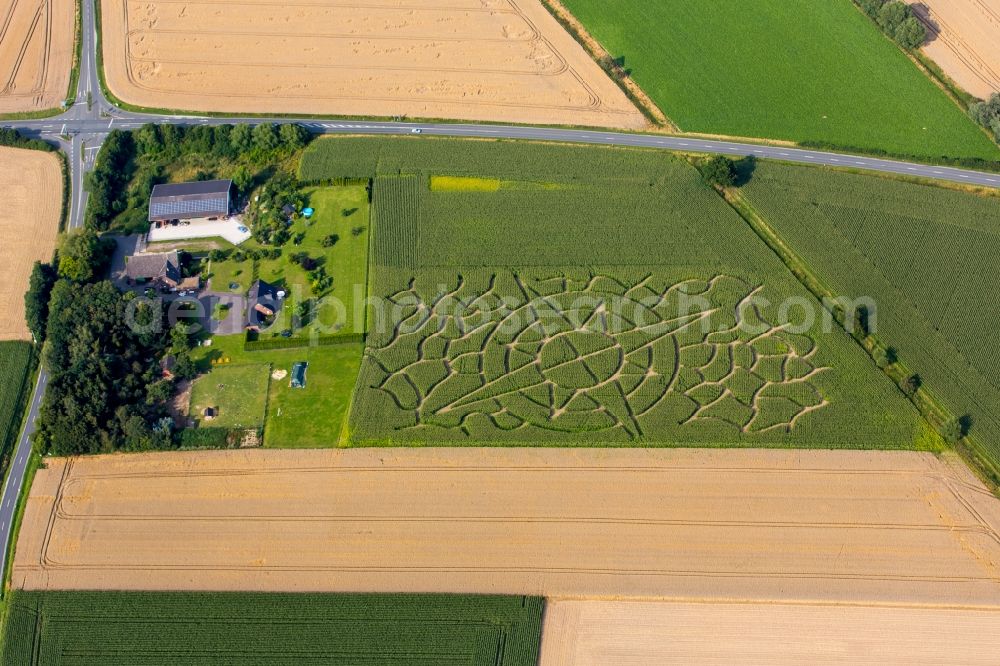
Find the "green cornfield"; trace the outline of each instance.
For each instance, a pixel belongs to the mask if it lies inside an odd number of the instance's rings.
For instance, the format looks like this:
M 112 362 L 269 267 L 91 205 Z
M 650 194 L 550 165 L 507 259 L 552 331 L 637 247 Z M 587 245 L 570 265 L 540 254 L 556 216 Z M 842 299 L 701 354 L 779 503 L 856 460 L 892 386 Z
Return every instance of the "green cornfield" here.
M 822 310 L 775 255 L 687 163 L 662 152 L 508 142 L 351 138 L 318 140 L 305 152 L 302 177 L 320 180 L 372 172 L 375 213 L 369 337 L 350 417 L 351 442 L 356 445 L 520 445 L 659 446 L 677 445 L 854 448 L 913 448 L 920 428 L 916 412 L 841 329 L 825 330 L 818 318 L 798 334 L 784 329 L 782 304 L 790 299 L 817 314 Z M 432 190 L 431 181 L 438 176 L 496 179 L 502 186 L 478 191 Z M 750 298 L 763 301 L 744 313 L 739 308 Z
M 1000 291 L 1000 199 L 876 177 L 776 164 L 760 164 L 743 193 L 770 226 L 834 293 L 852 298 L 869 297 L 877 304 L 876 335 L 880 341 L 896 349 L 901 360 L 922 378 L 925 386 L 957 415 L 971 417 L 971 434 L 990 454 L 995 465 L 1000 463 L 1000 321 L 997 317 L 997 295 Z
M 382 176 L 373 183 L 372 206 L 374 220 L 373 225 L 377 232 L 372 241 L 371 259 L 374 265 L 381 266 L 415 267 L 420 197 L 420 187 L 417 177 L 413 175 Z
M 19 432 L 24 393 L 28 388 L 28 373 L 31 367 L 33 350 L 29 343 L 20 341 L 1 341 L 0 346 L 0 445 L 3 456 L 8 453 Z
M 305 663 L 332 663 L 354 666 L 374 664 L 405 664 L 409 666 L 436 666 L 453 663 L 474 666 L 535 666 L 539 653 L 543 599 L 527 597 L 419 595 L 376 595 L 149 592 L 39 592 L 17 591 L 12 594 L 3 637 L 2 665 L 11 666 L 54 664 L 99 664 L 103 666 L 138 666 L 170 663 L 253 666 L 298 666 Z
M 623 66 L 660 109 L 684 131 L 832 144 L 842 147 L 924 157 L 1000 159 L 1000 149 L 936 85 L 849 0 L 618 0 L 564 0 L 564 4 L 614 57 L 623 59 Z

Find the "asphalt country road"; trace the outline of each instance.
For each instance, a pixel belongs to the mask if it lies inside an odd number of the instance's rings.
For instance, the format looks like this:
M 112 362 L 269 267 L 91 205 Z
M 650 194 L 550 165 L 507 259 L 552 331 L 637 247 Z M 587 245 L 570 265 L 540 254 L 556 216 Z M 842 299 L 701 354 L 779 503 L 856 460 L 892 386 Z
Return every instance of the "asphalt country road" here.
M 623 146 L 781 160 L 798 163 L 857 169 L 1000 188 L 1000 174 L 795 148 L 703 139 L 695 137 L 538 127 L 475 124 L 348 121 L 261 117 L 200 117 L 196 114 L 168 115 L 138 113 L 119 109 L 106 99 L 100 87 L 97 63 L 98 40 L 93 0 L 83 0 L 81 19 L 81 52 L 80 73 L 75 100 L 64 113 L 48 119 L 0 121 L 0 126 L 17 129 L 25 135 L 57 143 L 66 154 L 70 170 L 71 196 L 67 226 L 71 229 L 82 227 L 87 197 L 83 187 L 84 173 L 92 167 L 103 140 L 112 129 L 135 129 L 146 123 L 191 125 L 248 124 L 298 122 L 316 134 L 422 135 L 451 137 L 530 140 L 613 146 Z M 14 512 L 21 492 L 39 405 L 49 377 L 43 368 L 35 387 L 25 428 L 17 444 L 0 503 L 0 540 L 5 545 L 0 557 L 0 571 L 4 571 L 12 532 Z
M 39 371 L 34 391 L 32 395 L 25 426 L 21 433 L 12 458 L 0 501 L 0 538 L 3 548 L 0 552 L 0 577 L 6 571 L 7 555 L 13 530 L 13 523 L 31 452 L 31 437 L 34 431 L 41 400 L 48 382 L 48 375 L 44 368 Z

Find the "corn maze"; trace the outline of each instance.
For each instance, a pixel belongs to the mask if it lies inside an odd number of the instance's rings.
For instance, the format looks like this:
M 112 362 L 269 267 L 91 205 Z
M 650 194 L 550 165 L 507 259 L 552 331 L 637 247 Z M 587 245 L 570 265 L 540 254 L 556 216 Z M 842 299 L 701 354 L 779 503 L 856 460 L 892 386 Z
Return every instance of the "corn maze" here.
M 816 314 L 822 310 L 777 257 L 688 163 L 660 152 L 548 144 L 434 139 L 344 137 L 315 141 L 303 156 L 299 175 L 306 180 L 372 177 L 371 298 L 379 306 L 369 311 L 367 347 L 351 408 L 348 442 L 358 445 L 557 445 L 658 446 L 681 445 L 852 448 L 911 448 L 914 444 L 919 416 L 843 330 L 804 325 L 781 310 L 789 300 Z
M 476 666 L 530 666 L 537 663 L 543 602 L 540 598 L 475 596 L 120 592 L 17 592 L 11 603 L 3 642 L 2 665 L 99 663 L 106 666 L 175 663 L 195 664 L 294 665 L 305 663 L 438 665 L 449 662 Z
M 760 289 L 735 276 L 719 274 L 708 279 L 674 282 L 652 273 L 630 281 L 599 273 L 582 279 L 505 272 L 458 278 L 454 288 L 427 294 L 414 284 L 388 297 L 395 317 L 387 334 L 370 342 L 366 388 L 388 399 L 397 412 L 409 416 L 400 434 L 418 437 L 440 431 L 454 431 L 468 438 L 503 439 L 506 432 L 516 438 L 531 428 L 573 435 L 593 434 L 635 440 L 654 436 L 668 425 L 678 428 L 709 421 L 743 434 L 793 431 L 799 421 L 827 407 L 828 401 L 814 380 L 827 369 L 816 362 L 817 346 L 811 338 L 768 323 L 754 301 Z

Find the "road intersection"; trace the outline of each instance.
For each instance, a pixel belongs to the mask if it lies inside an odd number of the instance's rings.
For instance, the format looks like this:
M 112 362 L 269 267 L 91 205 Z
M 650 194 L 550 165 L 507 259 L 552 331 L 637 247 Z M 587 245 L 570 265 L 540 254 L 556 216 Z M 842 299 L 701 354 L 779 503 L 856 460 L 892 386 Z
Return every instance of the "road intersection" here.
M 742 157 L 746 156 L 800 163 L 857 169 L 966 184 L 1000 188 L 1000 174 L 815 150 L 708 139 L 687 135 L 628 133 L 594 130 L 484 124 L 396 122 L 279 117 L 205 117 L 194 114 L 139 113 L 118 108 L 106 98 L 101 89 L 97 59 L 98 39 L 93 0 L 83 0 L 82 5 L 81 57 L 78 87 L 73 103 L 60 115 L 45 119 L 0 121 L 0 126 L 13 128 L 30 137 L 57 143 L 67 156 L 70 173 L 71 196 L 67 225 L 70 230 L 83 226 L 87 195 L 83 186 L 85 173 L 92 167 L 104 138 L 114 129 L 135 129 L 147 123 L 198 125 L 281 123 L 297 122 L 316 134 L 423 135 L 451 137 L 511 139 L 635 147 Z M 26 425 L 18 441 L 0 500 L 0 571 L 4 571 L 18 497 L 21 493 L 38 410 L 48 377 L 42 368 L 32 396 Z

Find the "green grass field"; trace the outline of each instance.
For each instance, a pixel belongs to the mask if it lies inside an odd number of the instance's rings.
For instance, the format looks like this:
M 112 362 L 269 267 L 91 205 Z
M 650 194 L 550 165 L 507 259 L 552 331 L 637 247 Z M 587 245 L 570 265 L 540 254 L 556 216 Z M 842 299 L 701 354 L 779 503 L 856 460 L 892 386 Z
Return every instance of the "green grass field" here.
M 746 0 L 740 3 L 729 0 L 627 0 L 611 3 L 601 0 L 563 0 L 565 4 L 613 56 L 622 58 L 634 79 L 670 119 L 686 131 L 736 136 L 818 142 L 927 158 L 1000 158 L 999 150 L 954 103 L 848 0 Z
M 212 389 L 231 368 L 227 366 L 210 366 L 209 359 L 229 357 L 233 368 L 270 366 L 272 371 L 283 370 L 289 373 L 293 364 L 300 361 L 308 362 L 308 379 L 306 389 L 290 388 L 290 377 L 270 381 L 269 385 L 256 386 L 246 399 L 260 405 L 263 419 L 265 399 L 267 407 L 264 425 L 264 446 L 278 448 L 312 448 L 335 447 L 340 443 L 362 354 L 361 345 L 314 346 L 296 349 L 244 352 L 242 336 L 216 336 L 211 347 L 196 347 L 194 357 L 208 374 L 198 379 L 196 385 L 204 382 L 207 389 Z M 222 426 L 218 421 L 210 425 Z
M 985 446 L 994 464 L 1000 465 L 1000 332 L 997 323 L 997 295 L 1000 291 L 1000 198 L 991 198 L 875 177 L 776 164 L 760 164 L 743 194 L 770 226 L 833 292 L 851 297 L 871 296 L 878 305 L 876 337 L 896 349 L 903 362 L 922 377 L 926 387 L 955 414 L 972 416 L 971 434 Z
M 246 294 L 255 273 L 261 279 L 284 290 L 287 295 L 274 325 L 261 335 L 261 339 L 268 339 L 290 329 L 295 338 L 352 332 L 364 333 L 363 309 L 355 306 L 356 301 L 362 300 L 366 290 L 369 225 L 369 206 L 367 192 L 363 186 L 309 187 L 304 193 L 309 205 L 316 211 L 311 219 L 297 217 L 289 228 L 292 238 L 302 235 L 299 243 L 289 242 L 283 246 L 281 256 L 275 259 L 245 260 L 239 263 L 231 259 L 212 263 L 211 288 L 218 291 Z M 332 280 L 330 287 L 316 291 L 312 286 L 308 272 L 290 258 L 297 253 L 306 253 Z M 307 301 L 312 304 L 313 312 L 305 321 L 295 318 L 298 304 Z M 260 245 L 251 240 L 240 247 L 245 251 L 261 249 Z M 324 246 L 324 239 L 334 234 L 339 238 L 332 246 Z M 238 284 L 238 289 L 230 290 L 229 284 Z
M 0 455 L 5 455 L 16 438 L 20 428 L 24 394 L 28 389 L 28 373 L 32 364 L 32 348 L 30 343 L 18 341 L 1 341 L 0 346 Z
M 539 653 L 543 600 L 539 598 L 483 596 L 124 592 L 16 592 L 11 597 L 3 636 L 2 665 L 23 666 L 50 664 L 100 664 L 104 666 L 138 666 L 169 663 L 295 666 L 306 663 L 375 664 L 502 666 L 535 666 Z
M 196 378 L 192 387 L 190 406 L 190 414 L 206 427 L 237 429 L 247 429 L 258 428 L 263 425 L 270 370 L 268 363 L 248 361 L 244 364 L 233 358 L 231 364 L 217 366 L 207 375 Z M 202 419 L 203 410 L 209 407 L 217 409 L 217 417 L 211 421 Z
M 688 164 L 661 152 L 532 144 L 400 139 L 328 139 L 315 142 L 303 158 L 303 176 L 319 178 L 375 173 L 372 220 L 372 294 L 384 300 L 370 313 L 368 342 L 350 421 L 352 444 L 748 445 L 886 448 L 914 447 L 921 431 L 915 411 L 842 330 L 822 331 L 819 320 L 796 333 L 783 327 L 781 305 L 789 299 L 818 313 L 819 307 L 772 252 Z M 431 191 L 435 175 L 549 183 L 546 188 Z M 755 294 L 770 300 L 744 312 L 740 304 Z

